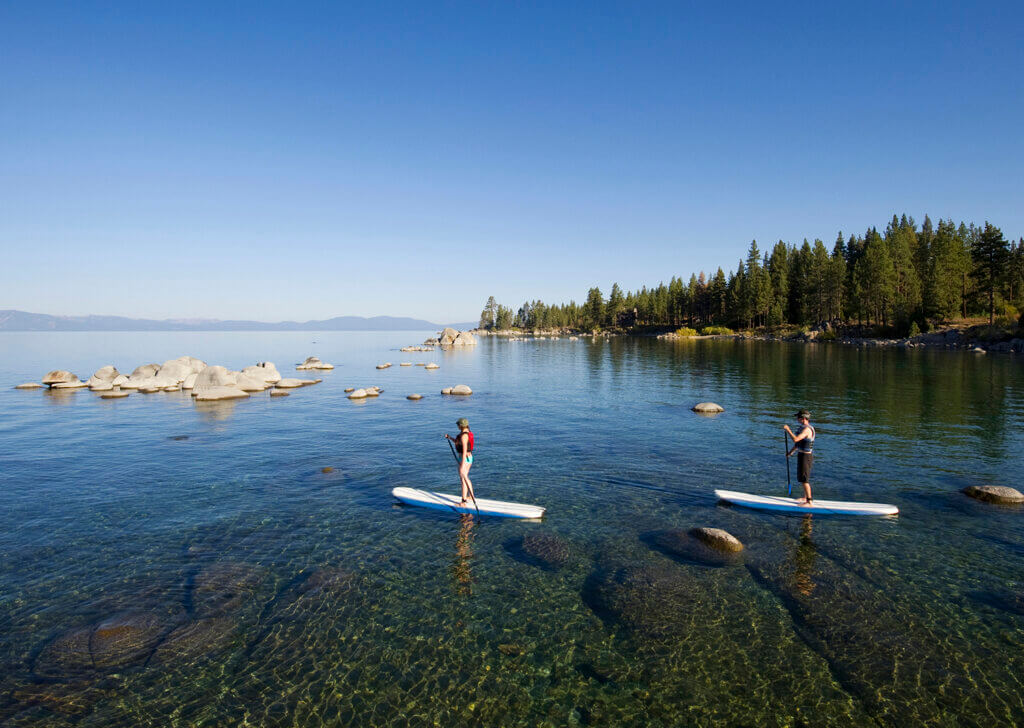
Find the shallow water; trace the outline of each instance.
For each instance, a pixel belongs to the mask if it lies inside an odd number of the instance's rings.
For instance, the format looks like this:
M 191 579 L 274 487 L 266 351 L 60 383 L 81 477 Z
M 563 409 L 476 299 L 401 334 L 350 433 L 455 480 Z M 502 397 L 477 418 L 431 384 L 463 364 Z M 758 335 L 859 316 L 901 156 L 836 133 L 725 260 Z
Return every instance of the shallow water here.
M 429 333 L 5 333 L 0 338 L 0 489 L 6 507 L 0 511 L 0 721 L 5 725 L 363 725 L 1011 725 L 1024 721 L 1024 509 L 981 504 L 959 493 L 968 484 L 1019 484 L 1024 467 L 1024 363 L 1009 356 L 717 341 L 671 343 L 644 339 L 514 342 L 484 339 L 475 350 L 403 354 L 394 350 Z M 60 366 L 84 377 L 108 362 L 124 370 L 186 354 L 234 368 L 269 359 L 288 377 L 293 363 L 313 353 L 338 365 L 321 383 L 273 401 L 265 392 L 239 402 L 199 405 L 180 392 L 106 401 L 89 392 L 13 391 L 9 387 Z M 902 515 L 878 519 L 771 515 L 718 505 L 712 488 L 785 494 L 781 426 L 800 405 L 812 410 L 818 430 L 814 479 L 816 497 L 895 503 Z M 388 492 L 397 485 L 455 491 L 458 477 L 442 434 L 468 416 L 479 443 L 472 475 L 480 496 L 545 505 L 549 513 L 542 523 L 468 518 L 396 505 Z M 675 549 L 665 532 L 695 526 L 725 527 L 747 544 L 741 558 L 717 561 L 685 540 Z M 376 401 L 348 402 L 342 389 L 374 384 L 385 390 Z M 722 416 L 698 417 L 688 407 L 708 399 L 726 407 Z M 441 397 L 439 389 L 461 382 L 474 387 L 472 398 Z M 399 361 L 439 361 L 438 371 L 398 367 Z

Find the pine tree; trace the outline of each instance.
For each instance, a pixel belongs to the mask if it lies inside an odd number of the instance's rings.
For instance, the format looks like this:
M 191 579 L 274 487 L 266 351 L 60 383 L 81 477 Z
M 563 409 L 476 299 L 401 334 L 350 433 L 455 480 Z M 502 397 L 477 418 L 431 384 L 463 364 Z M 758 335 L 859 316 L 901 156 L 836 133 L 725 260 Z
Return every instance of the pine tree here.
M 480 316 L 479 328 L 484 329 L 490 329 L 494 328 L 497 309 L 497 304 L 494 297 L 490 295 Z
M 898 220 L 894 214 L 885 236 L 894 270 L 893 312 L 898 326 L 907 327 L 911 318 L 919 312 L 921 301 L 921 286 L 914 259 L 914 252 L 917 247 L 917 235 L 912 221 L 905 216 Z
M 728 285 L 726 277 L 721 267 L 719 267 L 709 286 L 709 322 L 713 324 L 726 322 Z
M 617 282 L 613 284 L 605 310 L 605 322 L 607 326 L 615 326 L 617 323 L 617 316 L 624 308 L 624 297 L 622 291 Z
M 875 322 L 887 326 L 890 319 L 895 287 L 895 271 L 889 251 L 889 247 L 875 229 L 870 229 L 865 238 L 865 248 L 863 254 L 856 264 L 855 277 L 857 291 L 863 301 L 864 309 Z
M 784 242 L 780 240 L 774 246 L 766 267 L 769 275 L 772 291 L 772 297 L 770 321 L 771 325 L 778 325 L 783 323 L 788 302 L 789 292 L 789 250 Z
M 995 294 L 1004 274 L 1004 269 L 1009 257 L 1009 246 L 1001 230 L 986 221 L 984 228 L 976 237 L 971 249 L 971 255 L 974 266 L 973 274 L 978 283 L 980 289 L 987 294 L 988 300 L 989 324 L 994 324 Z
M 604 317 L 604 301 L 600 290 L 597 286 L 589 289 L 587 299 L 584 305 L 584 317 L 585 325 L 589 328 L 595 328 L 599 326 Z

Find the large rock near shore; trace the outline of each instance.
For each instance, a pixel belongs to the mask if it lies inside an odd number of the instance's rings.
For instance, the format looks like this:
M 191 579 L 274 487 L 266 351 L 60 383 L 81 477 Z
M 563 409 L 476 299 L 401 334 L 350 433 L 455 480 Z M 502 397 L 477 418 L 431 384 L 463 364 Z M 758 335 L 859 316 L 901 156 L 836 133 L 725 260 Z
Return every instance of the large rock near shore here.
M 215 401 L 236 399 L 249 397 L 249 394 L 234 386 L 228 386 L 218 387 L 206 387 L 198 393 L 194 391 L 193 395 L 197 401 Z
M 237 376 L 222 366 L 215 365 L 204 368 L 197 376 L 192 388 L 192 396 L 201 401 L 209 401 L 223 399 L 239 398 L 249 396 L 237 386 Z
M 987 502 L 1001 504 L 1015 504 L 1024 503 L 1024 494 L 1014 488 L 1006 486 L 993 486 L 989 485 L 981 486 L 972 486 L 965 487 L 962 492 L 973 498 Z
M 475 346 L 477 342 L 476 338 L 469 332 L 460 332 L 455 338 L 451 345 L 458 347 L 463 346 Z

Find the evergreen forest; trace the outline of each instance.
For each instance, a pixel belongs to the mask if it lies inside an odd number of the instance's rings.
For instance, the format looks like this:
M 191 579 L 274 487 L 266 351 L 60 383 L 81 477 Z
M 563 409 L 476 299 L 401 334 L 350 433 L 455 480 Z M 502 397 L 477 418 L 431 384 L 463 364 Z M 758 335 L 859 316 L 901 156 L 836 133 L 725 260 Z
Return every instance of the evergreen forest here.
M 919 228 L 912 217 L 894 215 L 883 233 L 873 226 L 862 235 L 838 235 L 830 249 L 820 239 L 797 246 L 780 241 L 762 252 L 755 240 L 728 274 L 720 267 L 710 276 L 703 271 L 635 291 L 623 291 L 616 282 L 606 297 L 597 285 L 589 289 L 584 301 L 550 305 L 538 300 L 525 302 L 514 311 L 490 298 L 480 315 L 480 328 L 493 330 L 566 328 L 588 330 L 609 328 L 654 329 L 725 327 L 740 329 L 858 325 L 870 327 L 877 334 L 913 335 L 930 329 L 934 323 L 985 315 L 990 323 L 1014 324 L 1024 303 L 1024 238 L 1009 243 L 1000 229 L 987 222 L 982 227 L 940 219 L 936 225 L 926 216 Z

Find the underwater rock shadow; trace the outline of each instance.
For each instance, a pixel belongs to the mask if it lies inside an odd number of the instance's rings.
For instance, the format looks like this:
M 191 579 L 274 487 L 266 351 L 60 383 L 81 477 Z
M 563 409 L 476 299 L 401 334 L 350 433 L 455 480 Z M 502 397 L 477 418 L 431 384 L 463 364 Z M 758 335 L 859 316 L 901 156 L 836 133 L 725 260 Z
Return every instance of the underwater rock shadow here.
M 575 558 L 575 551 L 570 542 L 555 533 L 547 531 L 540 531 L 526 534 L 521 537 L 510 539 L 504 543 L 504 549 L 514 560 L 551 572 L 559 570 Z
M 640 541 L 654 551 L 668 557 L 681 564 L 706 568 L 719 568 L 738 565 L 743 562 L 743 552 L 725 552 L 717 550 L 700 541 L 681 529 L 667 529 L 647 532 L 640 535 Z

